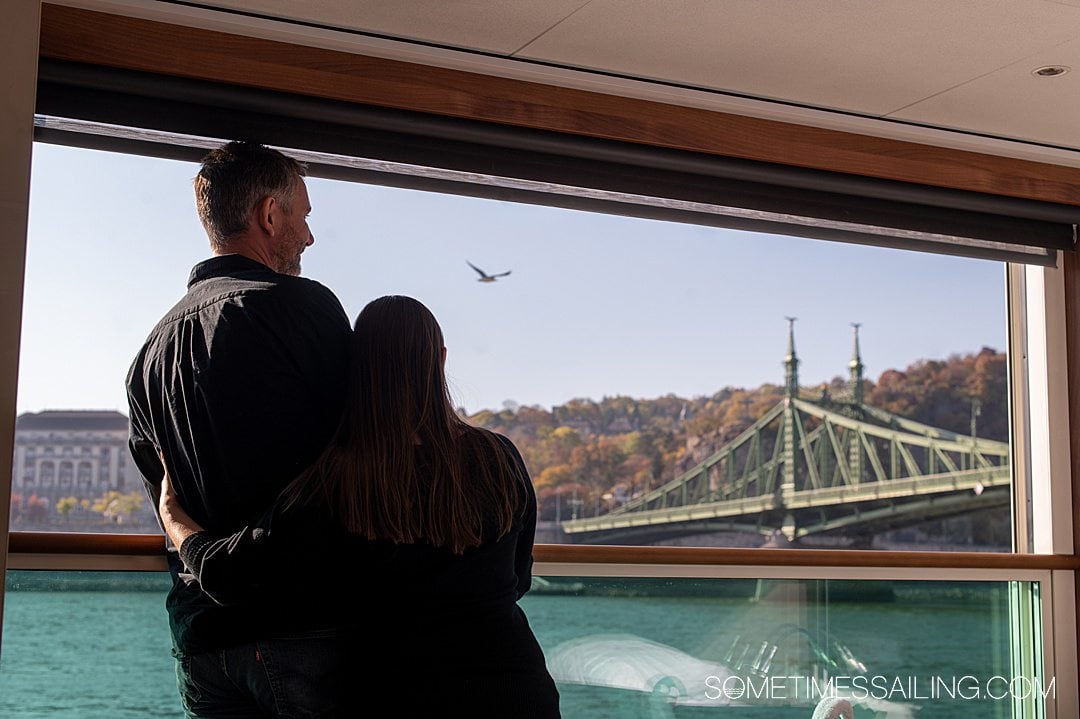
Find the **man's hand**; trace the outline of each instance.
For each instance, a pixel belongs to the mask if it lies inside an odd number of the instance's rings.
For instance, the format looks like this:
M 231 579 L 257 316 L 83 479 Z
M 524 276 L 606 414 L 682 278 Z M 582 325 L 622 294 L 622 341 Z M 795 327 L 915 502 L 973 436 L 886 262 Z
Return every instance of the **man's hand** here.
M 161 484 L 158 508 L 163 526 L 173 545 L 179 549 L 188 537 L 203 530 L 186 512 L 179 502 L 171 483 L 164 457 L 159 454 L 163 468 L 163 478 Z

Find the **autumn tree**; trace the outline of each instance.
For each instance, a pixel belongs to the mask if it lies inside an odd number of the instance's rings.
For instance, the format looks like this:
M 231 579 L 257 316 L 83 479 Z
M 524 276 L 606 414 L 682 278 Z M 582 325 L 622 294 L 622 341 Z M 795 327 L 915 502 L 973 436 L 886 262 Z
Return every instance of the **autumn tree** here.
M 58 500 L 55 506 L 56 511 L 65 521 L 69 521 L 71 512 L 77 507 L 79 506 L 79 500 L 73 496 L 69 496 Z
M 958 433 L 967 434 L 970 430 L 973 401 L 978 400 L 977 433 L 982 437 L 1003 441 L 1008 439 L 1007 355 L 984 347 L 978 354 L 954 355 L 945 360 L 926 360 L 915 363 L 904 370 L 886 370 L 866 394 L 866 403 L 905 417 Z
M 114 490 L 110 490 L 91 504 L 92 511 L 100 513 L 106 520 L 120 524 L 129 521 L 138 510 L 142 507 L 145 497 L 143 493 L 136 491 L 124 494 Z
M 38 497 L 35 492 L 26 500 L 25 515 L 28 522 L 35 523 L 42 523 L 47 520 L 49 511 L 49 502 L 44 498 Z

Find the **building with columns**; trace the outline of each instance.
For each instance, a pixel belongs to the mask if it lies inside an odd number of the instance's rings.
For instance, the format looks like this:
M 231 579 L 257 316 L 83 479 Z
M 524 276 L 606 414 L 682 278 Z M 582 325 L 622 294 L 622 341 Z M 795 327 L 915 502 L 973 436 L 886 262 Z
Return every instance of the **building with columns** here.
M 33 495 L 53 501 L 63 497 L 73 496 L 79 499 L 95 499 L 110 490 L 126 492 L 141 488 L 127 448 L 128 418 L 117 411 L 81 410 L 46 410 L 41 412 L 20 414 L 16 420 L 15 443 L 13 470 L 13 492 L 26 496 Z

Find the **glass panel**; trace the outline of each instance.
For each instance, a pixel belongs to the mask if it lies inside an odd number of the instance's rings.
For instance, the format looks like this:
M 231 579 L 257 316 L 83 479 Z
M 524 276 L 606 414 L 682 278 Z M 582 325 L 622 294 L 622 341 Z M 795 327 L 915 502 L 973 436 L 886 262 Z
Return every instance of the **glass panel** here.
M 999 263 L 700 227 L 310 178 L 315 244 L 303 254 L 304 273 L 335 290 L 350 316 L 381 294 L 411 294 L 430 306 L 443 325 L 456 401 L 475 422 L 510 436 L 522 449 L 538 491 L 542 542 L 1011 551 L 1004 272 Z M 189 268 L 209 252 L 191 200 L 192 164 L 41 145 L 35 151 L 12 512 L 14 529 L 157 531 L 123 444 L 124 374 L 146 333 L 183 293 Z
M 9 571 L 6 585 L 2 652 L 0 656 L 0 715 L 9 719 L 137 719 L 160 717 L 179 719 L 183 716 L 179 703 L 167 616 L 163 604 L 172 580 L 164 573 Z
M 822 705 L 850 702 L 855 717 L 982 719 L 1029 716 L 1045 694 L 1055 691 L 1055 682 L 1013 658 L 1015 636 L 1038 637 L 1037 584 L 1010 582 L 632 579 L 554 577 L 538 580 L 522 602 L 560 688 L 563 717 L 598 719 L 699 716 L 810 719 L 829 715 Z M 1039 641 L 1029 642 L 1025 654 L 1039 653 Z
M 568 719 L 619 719 L 696 716 L 809 719 L 823 700 L 849 700 L 857 718 L 995 719 L 1030 716 L 1043 695 L 1055 691 L 1053 678 L 1042 675 L 1037 584 L 1022 582 L 736 580 L 540 577 L 522 603 L 560 688 L 562 715 Z M 0 716 L 16 719 L 91 719 L 181 717 L 163 601 L 170 579 L 159 573 L 11 571 L 8 578 L 0 675 Z
M 193 209 L 190 184 L 194 172 L 190 164 L 35 144 L 21 354 L 11 509 L 11 530 L 158 533 L 158 524 L 127 446 L 128 428 L 124 377 L 135 352 L 166 309 L 182 294 L 190 266 L 204 257 L 207 244 Z

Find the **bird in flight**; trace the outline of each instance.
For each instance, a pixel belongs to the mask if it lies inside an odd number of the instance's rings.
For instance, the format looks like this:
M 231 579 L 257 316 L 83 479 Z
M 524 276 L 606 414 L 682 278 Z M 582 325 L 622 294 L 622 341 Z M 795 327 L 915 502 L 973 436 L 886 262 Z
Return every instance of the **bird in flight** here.
M 481 276 L 477 281 L 485 283 L 491 283 L 496 281 L 500 277 L 504 277 L 510 275 L 512 271 L 508 271 L 492 275 L 489 275 L 482 270 L 467 260 L 467 264 Z

